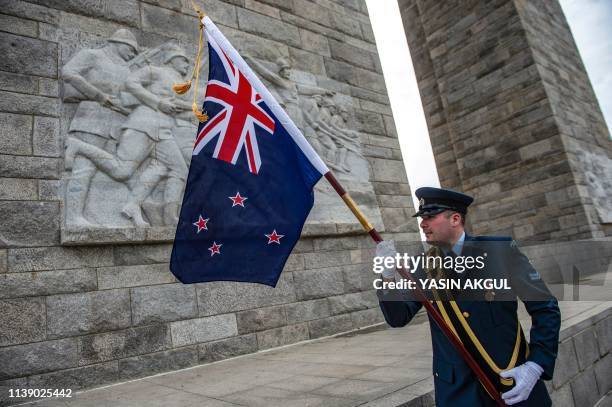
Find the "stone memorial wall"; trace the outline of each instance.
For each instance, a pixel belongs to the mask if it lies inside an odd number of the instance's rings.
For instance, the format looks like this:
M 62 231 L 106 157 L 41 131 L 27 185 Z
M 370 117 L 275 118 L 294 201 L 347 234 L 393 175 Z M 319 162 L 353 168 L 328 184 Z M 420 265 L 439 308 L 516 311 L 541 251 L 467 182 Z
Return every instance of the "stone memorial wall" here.
M 0 388 L 26 387 L 85 388 L 176 369 L 367 326 L 383 321 L 372 286 L 371 259 L 373 244 L 324 180 L 316 187 L 316 205 L 275 289 L 259 285 L 224 282 L 188 285 L 179 284 L 169 271 L 168 260 L 196 128 L 190 109 L 192 93 L 175 97 L 169 87 L 189 74 L 197 45 L 197 21 L 188 0 L 29 1 L 0 0 L 0 229 Z M 199 3 L 265 82 L 373 222 L 387 236 L 404 242 L 418 238 L 412 203 L 366 6 L 362 0 L 227 0 L 207 0 Z

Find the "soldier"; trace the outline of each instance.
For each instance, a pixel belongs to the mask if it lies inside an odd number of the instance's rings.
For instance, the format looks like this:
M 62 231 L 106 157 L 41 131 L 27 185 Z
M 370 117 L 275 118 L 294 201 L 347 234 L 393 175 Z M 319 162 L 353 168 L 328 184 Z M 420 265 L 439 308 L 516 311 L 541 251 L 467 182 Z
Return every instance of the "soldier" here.
M 127 89 L 141 104 L 136 107 L 122 126 L 116 157 L 102 149 L 88 145 L 75 139 L 70 139 L 67 144 L 66 161 L 81 155 L 88 158 L 101 170 L 117 181 L 128 181 L 147 158 L 151 160 L 138 179 L 131 182 L 131 195 L 121 214 L 132 220 L 139 227 L 149 226 L 142 216 L 141 204 L 163 178 L 167 181 L 164 193 L 164 220 L 167 225 L 177 220 L 182 190 L 187 173 L 187 166 L 173 134 L 176 124 L 175 115 L 185 114 L 191 111 L 191 105 L 185 101 L 175 98 L 170 84 L 182 81 L 189 68 L 188 60 L 183 50 L 177 46 L 171 45 L 162 49 L 162 60 L 164 66 L 145 66 L 129 76 L 126 85 Z
M 116 137 L 119 125 L 123 122 L 128 111 L 119 101 L 119 92 L 130 71 L 127 63 L 137 54 L 138 44 L 132 33 L 125 29 L 118 29 L 108 40 L 108 44 L 102 48 L 81 50 L 70 59 L 62 69 L 62 75 L 64 82 L 64 91 L 63 96 L 65 101 L 79 101 L 78 107 L 69 127 L 68 137 L 104 150 L 111 138 Z M 95 167 L 86 157 L 78 157 L 72 165 L 72 175 L 67 184 L 66 199 L 66 223 L 73 226 L 84 226 L 91 225 L 83 214 L 91 181 L 96 171 Z
M 454 191 L 429 187 L 416 189 L 416 195 L 421 202 L 416 216 L 422 217 L 421 227 L 429 244 L 451 256 L 472 256 L 477 253 L 489 252 L 484 270 L 478 270 L 479 276 L 489 272 L 508 276 L 515 293 L 504 301 L 492 301 L 496 298 L 495 291 L 486 291 L 483 301 L 455 301 L 452 297 L 432 302 L 473 357 L 502 394 L 503 400 L 509 405 L 520 403 L 521 406 L 551 406 L 551 400 L 543 381 L 552 379 L 557 352 L 560 324 L 560 313 L 556 299 L 550 293 L 536 271 L 510 238 L 468 236 L 465 232 L 464 226 L 467 209 L 474 198 Z M 493 398 L 489 396 L 467 364 L 434 322 L 430 320 L 433 351 L 433 363 L 436 405 L 440 407 L 449 406 L 496 406 Z M 386 320 L 392 327 L 404 327 L 422 306 L 421 302 L 410 299 L 392 299 L 389 292 L 379 291 L 380 305 Z M 528 344 L 525 339 L 518 321 L 516 294 L 522 300 L 533 321 Z M 376 255 L 384 257 L 397 255 L 392 241 L 384 241 L 377 246 Z M 383 281 L 395 282 L 395 267 L 383 270 Z M 433 299 L 439 299 L 438 293 L 434 293 Z

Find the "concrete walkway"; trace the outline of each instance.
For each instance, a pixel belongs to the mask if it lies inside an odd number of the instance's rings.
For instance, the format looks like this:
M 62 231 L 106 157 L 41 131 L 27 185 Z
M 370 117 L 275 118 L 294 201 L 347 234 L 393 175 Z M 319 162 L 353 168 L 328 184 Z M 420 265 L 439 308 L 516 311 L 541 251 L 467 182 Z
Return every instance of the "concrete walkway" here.
M 402 405 L 433 406 L 431 367 L 432 355 L 429 328 L 425 315 L 420 315 L 407 328 L 391 329 L 381 326 L 348 334 L 298 344 L 129 382 L 77 393 L 71 399 L 47 400 L 26 404 L 30 406 L 130 407 L 143 406 L 151 407 L 228 406 L 397 406 Z M 562 302 L 562 330 L 612 307 L 612 302 Z M 528 333 L 529 323 L 522 312 L 523 326 Z

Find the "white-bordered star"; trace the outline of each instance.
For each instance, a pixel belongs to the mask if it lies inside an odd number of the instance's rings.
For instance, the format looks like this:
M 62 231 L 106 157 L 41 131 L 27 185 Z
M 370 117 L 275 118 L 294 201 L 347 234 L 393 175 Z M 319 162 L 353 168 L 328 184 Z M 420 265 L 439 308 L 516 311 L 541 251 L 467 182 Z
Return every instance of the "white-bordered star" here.
M 195 223 L 194 221 L 193 225 L 197 227 L 197 233 L 199 233 L 203 230 L 208 230 L 207 225 L 209 218 L 204 219 L 200 213 L 199 218 Z
M 240 206 L 245 207 L 244 205 L 244 201 L 245 201 L 249 198 L 245 197 L 242 197 L 238 191 L 234 197 L 227 197 L 233 201 L 232 207 L 236 206 Z
M 208 249 L 211 253 L 211 257 L 215 255 L 216 254 L 220 254 L 220 249 L 222 245 L 223 244 L 218 244 L 215 242 L 213 242 L 213 245 L 209 248 Z
M 285 236 L 277 234 L 276 230 L 272 230 L 274 231 L 270 234 L 265 234 L 265 235 L 268 239 L 268 244 L 269 244 L 273 243 L 280 244 L 280 239 Z

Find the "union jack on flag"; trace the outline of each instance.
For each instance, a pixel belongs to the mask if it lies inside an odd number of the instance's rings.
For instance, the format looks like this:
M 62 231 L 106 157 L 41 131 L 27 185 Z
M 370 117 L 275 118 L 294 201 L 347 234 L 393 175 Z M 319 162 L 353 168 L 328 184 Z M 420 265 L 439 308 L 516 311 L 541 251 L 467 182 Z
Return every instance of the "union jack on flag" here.
M 220 66 L 228 80 L 209 79 L 207 86 L 205 102 L 217 103 L 223 107 L 217 114 L 208 121 L 198 132 L 193 152 L 195 156 L 210 142 L 215 140 L 215 147 L 212 157 L 235 164 L 244 149 L 249 171 L 256 174 L 260 171 L 261 161 L 256 135 L 255 126 L 258 126 L 268 132 L 270 136 L 274 133 L 275 121 L 262 107 L 264 101 L 241 71 L 237 69 L 213 38 L 209 37 L 208 41 L 210 53 L 215 53 L 215 60 L 220 60 Z
M 169 268 L 182 283 L 191 283 L 224 280 L 261 283 L 275 287 L 288 257 L 299 238 L 305 221 L 314 203 L 313 187 L 323 175 L 329 171 L 299 130 L 264 85 L 209 18 L 202 19 L 209 47 L 209 73 L 204 106 L 209 119 L 198 128 Z

